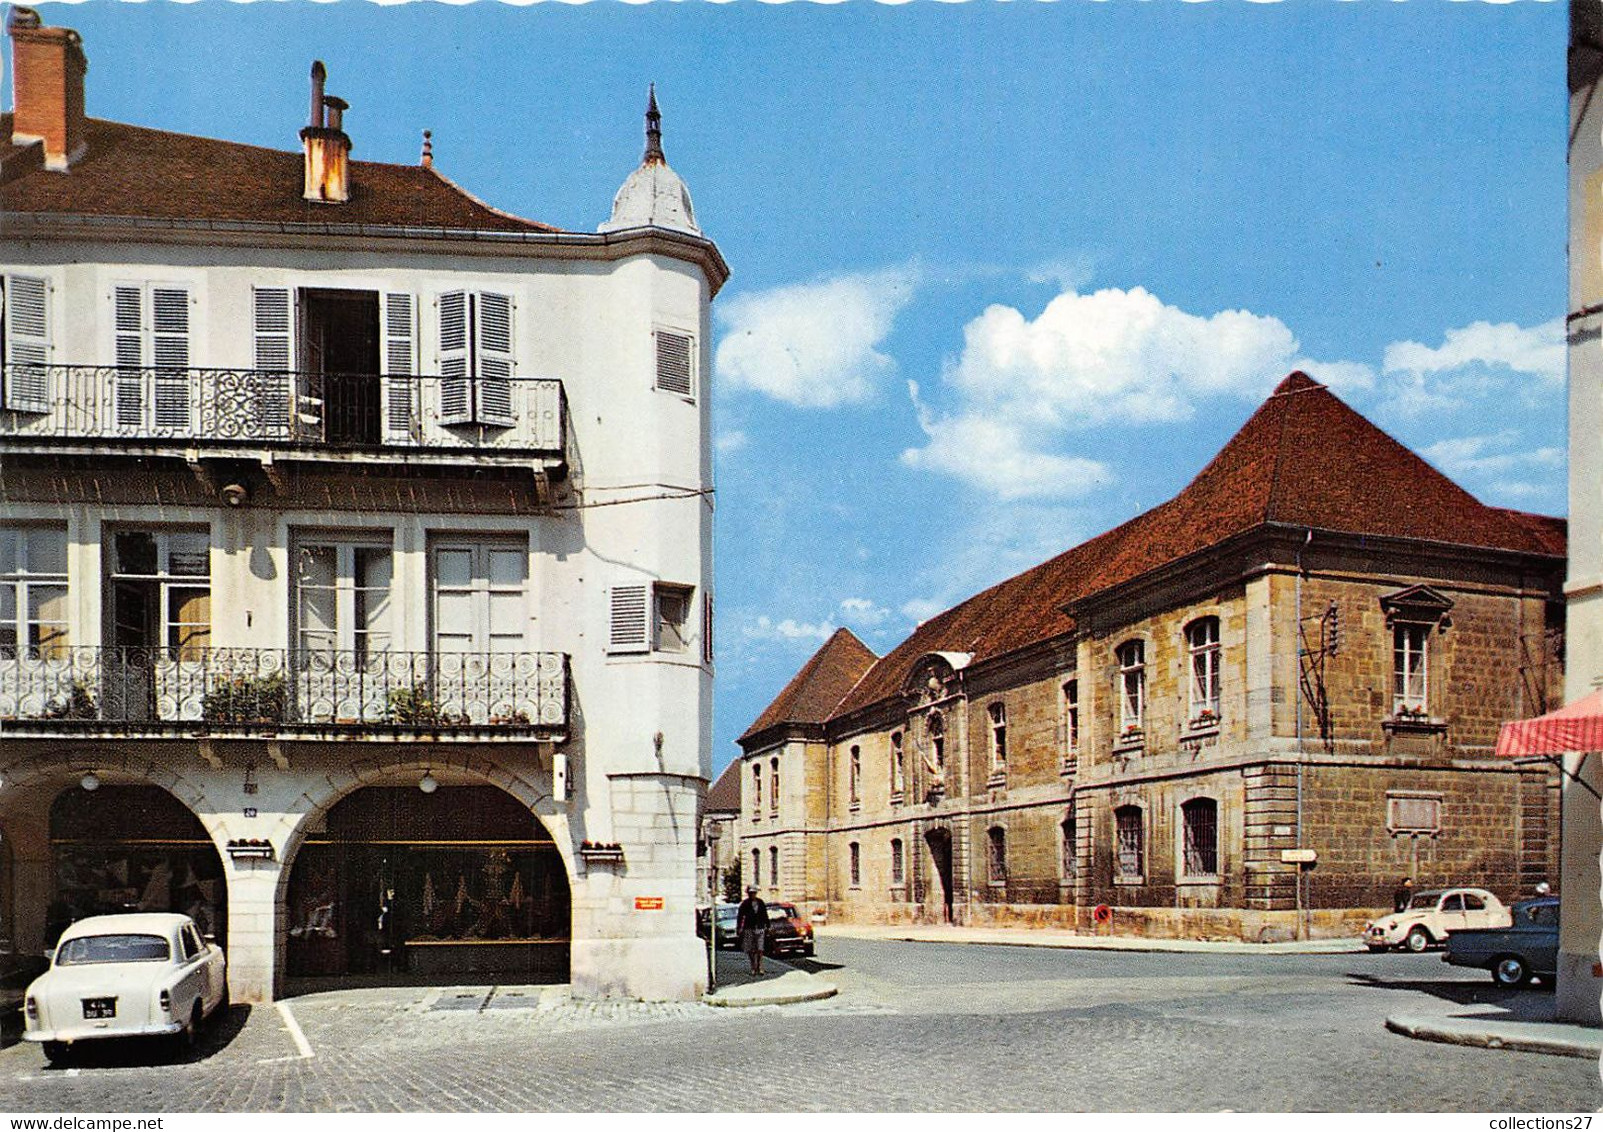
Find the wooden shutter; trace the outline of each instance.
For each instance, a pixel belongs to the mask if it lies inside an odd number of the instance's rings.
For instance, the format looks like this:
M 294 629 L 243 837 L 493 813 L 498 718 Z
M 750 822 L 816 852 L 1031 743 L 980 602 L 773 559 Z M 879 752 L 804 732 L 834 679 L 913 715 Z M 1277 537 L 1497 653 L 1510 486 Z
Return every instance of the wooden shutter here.
M 385 443 L 404 444 L 415 440 L 417 382 L 415 308 L 414 296 L 408 293 L 384 293 L 380 309 L 381 319 L 383 382 L 383 438 Z
M 290 433 L 292 405 L 296 392 L 292 374 L 292 302 L 289 288 L 257 287 L 253 289 L 253 325 L 256 410 L 263 431 L 271 436 L 282 437 Z M 321 413 L 315 413 L 315 420 L 308 423 L 321 424 Z
M 476 295 L 475 341 L 477 420 L 481 423 L 508 427 L 514 423 L 512 405 L 511 378 L 513 370 L 512 345 L 512 302 L 509 296 L 487 292 Z
M 643 584 L 614 586 L 610 593 L 610 615 L 608 651 L 615 653 L 645 652 L 649 650 L 650 632 L 650 586 Z
M 143 288 L 133 285 L 120 285 L 113 288 L 113 307 L 114 349 L 117 372 L 115 379 L 115 419 L 119 430 L 142 430 L 145 424 L 144 407 L 144 366 L 146 362 L 144 346 Z
M 656 346 L 656 389 L 688 397 L 692 396 L 692 341 L 689 335 L 660 329 L 655 332 Z
M 162 432 L 187 433 L 190 427 L 190 405 L 189 296 L 187 289 L 157 286 L 151 289 L 152 332 L 152 355 L 154 366 L 154 425 Z
M 19 412 L 44 413 L 50 410 L 47 366 L 49 358 L 48 281 L 42 278 L 23 276 L 10 276 L 5 279 L 4 299 L 5 329 L 4 385 L 5 407 Z
M 461 424 L 471 421 L 472 409 L 468 360 L 469 330 L 468 295 L 463 290 L 441 294 L 438 300 L 440 374 L 440 419 L 442 424 Z

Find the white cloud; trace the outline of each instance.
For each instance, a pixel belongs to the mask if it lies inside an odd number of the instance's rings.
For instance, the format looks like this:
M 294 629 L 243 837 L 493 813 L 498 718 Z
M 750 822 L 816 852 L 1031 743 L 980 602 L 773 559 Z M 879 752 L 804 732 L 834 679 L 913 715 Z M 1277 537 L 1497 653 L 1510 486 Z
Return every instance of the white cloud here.
M 947 608 L 947 603 L 931 598 L 916 598 L 908 601 L 901 607 L 902 614 L 910 620 L 917 624 L 927 620 Z
M 1090 282 L 1094 274 L 1090 260 L 1082 256 L 1043 261 L 1025 271 L 1027 281 L 1034 284 L 1052 283 L 1064 291 L 1073 291 L 1085 286 Z
M 826 408 L 869 400 L 895 371 L 895 361 L 879 349 L 898 315 L 911 298 L 920 278 L 917 268 L 909 266 L 871 273 L 846 275 L 727 297 L 720 309 L 721 339 L 714 358 L 718 380 L 727 387 L 750 389 L 799 407 Z
M 846 598 L 840 602 L 840 609 L 844 621 L 851 625 L 870 628 L 879 626 L 893 616 L 892 611 L 878 605 L 869 598 Z
M 1528 447 L 1518 431 L 1509 429 L 1493 434 L 1443 439 L 1422 449 L 1422 455 L 1452 479 L 1468 482 L 1484 489 L 1494 497 L 1517 500 L 1552 496 L 1556 486 L 1562 482 L 1566 458 L 1564 449 L 1556 446 Z
M 1513 397 L 1528 401 L 1551 397 L 1565 383 L 1566 353 L 1562 318 L 1530 327 L 1481 321 L 1447 331 L 1441 346 L 1431 347 L 1412 340 L 1393 342 L 1385 351 L 1383 364 L 1387 377 L 1385 407 L 1400 415 L 1414 417 L 1452 412 Z
M 836 627 L 829 619 L 819 623 L 806 623 L 787 618 L 776 622 L 763 614 L 743 627 L 744 635 L 750 639 L 767 640 L 826 640 L 836 631 Z
M 1359 389 L 1373 383 L 1373 371 L 1358 363 L 1299 360 L 1297 339 L 1279 319 L 1236 309 L 1201 317 L 1165 303 L 1142 287 L 1129 289 L 1105 288 L 1086 295 L 1069 289 L 1055 298 L 1032 320 L 1013 307 L 993 304 L 965 327 L 962 353 L 944 368 L 941 391 L 956 398 L 946 412 L 937 412 L 920 401 L 916 384 L 910 386 L 928 444 L 902 453 L 905 465 L 952 474 L 1002 498 L 1074 498 L 1113 480 L 1105 463 L 1060 452 L 1067 434 L 1111 422 L 1122 424 L 1165 423 L 1187 420 L 1198 406 L 1216 398 L 1258 399 L 1295 367 L 1325 374 L 1336 385 Z
M 745 431 L 737 429 L 720 431 L 716 440 L 716 448 L 719 453 L 726 454 L 731 454 L 747 447 L 751 438 Z

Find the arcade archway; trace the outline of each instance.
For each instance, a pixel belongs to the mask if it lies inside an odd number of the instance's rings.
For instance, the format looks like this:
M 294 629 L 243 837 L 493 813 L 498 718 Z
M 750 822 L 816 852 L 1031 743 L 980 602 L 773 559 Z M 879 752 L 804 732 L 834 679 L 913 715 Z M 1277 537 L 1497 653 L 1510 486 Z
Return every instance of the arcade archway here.
M 307 832 L 290 867 L 286 898 L 286 975 L 292 979 L 419 983 L 481 981 L 532 983 L 567 981 L 571 935 L 571 900 L 566 868 L 549 831 L 521 802 L 493 785 L 441 785 L 429 792 L 410 786 L 363 786 L 334 804 Z

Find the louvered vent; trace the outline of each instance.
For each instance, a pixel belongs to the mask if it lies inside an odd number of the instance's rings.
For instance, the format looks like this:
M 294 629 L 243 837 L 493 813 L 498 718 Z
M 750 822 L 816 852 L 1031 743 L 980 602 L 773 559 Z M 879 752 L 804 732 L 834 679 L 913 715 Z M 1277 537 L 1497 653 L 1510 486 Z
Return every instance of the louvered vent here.
M 688 397 L 692 395 L 691 361 L 692 345 L 690 336 L 659 329 L 656 333 L 656 389 Z

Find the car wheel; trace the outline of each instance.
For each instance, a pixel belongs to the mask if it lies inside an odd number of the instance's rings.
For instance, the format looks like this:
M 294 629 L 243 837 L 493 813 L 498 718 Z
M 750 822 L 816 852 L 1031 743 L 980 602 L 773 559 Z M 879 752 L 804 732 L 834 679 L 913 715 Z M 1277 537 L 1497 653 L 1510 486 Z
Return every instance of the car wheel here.
M 1522 985 L 1530 975 L 1524 960 L 1518 956 L 1506 955 L 1497 959 L 1491 969 L 1493 979 L 1499 986 L 1512 988 Z
M 1416 953 L 1425 951 L 1431 943 L 1431 936 L 1427 929 L 1421 926 L 1415 926 L 1408 934 L 1403 944 L 1408 951 Z
M 65 1062 L 69 1057 L 71 1047 L 69 1043 L 57 1041 L 47 1041 L 42 1044 L 43 1055 L 50 1064 L 57 1064 Z
M 194 1003 L 187 1022 L 176 1036 L 175 1046 L 178 1055 L 183 1056 L 190 1054 L 195 1050 L 204 1020 L 203 1006 L 198 998 Z
M 813 957 L 815 954 L 815 945 L 810 941 L 805 947 L 803 954 L 807 957 Z

